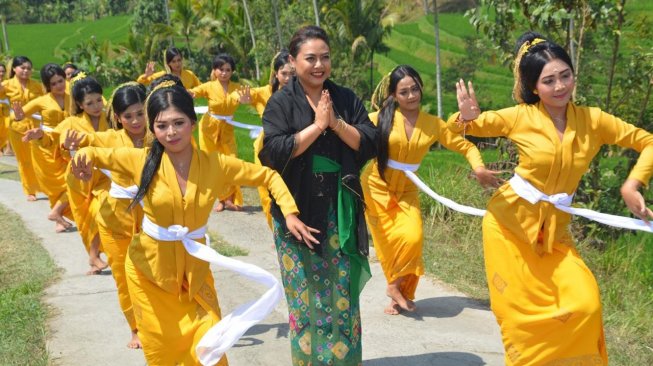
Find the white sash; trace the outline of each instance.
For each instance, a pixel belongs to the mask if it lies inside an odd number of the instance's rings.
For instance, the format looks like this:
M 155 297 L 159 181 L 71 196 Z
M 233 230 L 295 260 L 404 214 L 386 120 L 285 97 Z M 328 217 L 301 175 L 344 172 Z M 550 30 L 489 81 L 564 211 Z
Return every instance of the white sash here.
M 250 138 L 255 139 L 257 138 L 259 134 L 263 131 L 263 127 L 256 125 L 252 125 L 239 122 L 233 120 L 233 116 L 218 115 L 210 113 L 210 116 L 217 119 L 222 120 L 233 126 L 249 130 L 249 134 Z
M 388 159 L 388 167 L 398 170 L 403 171 L 406 176 L 422 191 L 437 201 L 447 207 L 456 211 L 476 216 L 484 216 L 487 211 L 459 204 L 445 197 L 439 195 L 429 188 L 414 172 L 419 168 L 419 164 L 408 164 L 395 161 L 391 159 Z
M 276 306 L 283 296 L 283 290 L 275 276 L 257 266 L 223 256 L 209 246 L 209 239 L 206 233 L 206 225 L 190 232 L 188 228 L 180 225 L 174 225 L 164 228 L 152 222 L 148 217 L 144 216 L 142 228 L 144 233 L 157 240 L 164 241 L 181 241 L 189 254 L 197 258 L 238 273 L 269 288 L 258 300 L 249 302 L 239 306 L 231 313 L 225 316 L 205 334 L 196 347 L 196 352 L 200 361 L 204 365 L 213 365 L 217 363 L 227 350 L 231 348 L 249 328 L 262 321 Z M 206 236 L 206 246 L 194 241 Z
M 549 196 L 540 191 L 529 182 L 520 176 L 515 174 L 509 182 L 514 191 L 522 198 L 533 204 L 539 201 L 544 201 L 552 203 L 558 209 L 570 214 L 579 216 L 610 226 L 627 229 L 644 231 L 653 233 L 653 226 L 645 224 L 642 220 L 632 218 L 602 213 L 587 209 L 570 207 L 573 199 L 573 194 L 560 193 Z
M 42 123 L 41 123 L 39 127 L 41 127 L 39 128 L 45 132 L 52 132 L 55 130 L 51 127 L 47 126 Z M 37 115 L 32 115 L 32 117 L 36 116 Z
M 123 199 L 134 199 L 138 191 L 139 186 L 134 185 L 126 187 L 119 185 L 112 180 L 111 182 L 111 186 L 109 191 L 109 195 L 114 198 Z M 98 169 L 103 173 L 110 179 L 112 179 L 112 175 L 110 170 L 105 169 Z M 143 203 L 141 200 L 140 204 L 143 205 Z

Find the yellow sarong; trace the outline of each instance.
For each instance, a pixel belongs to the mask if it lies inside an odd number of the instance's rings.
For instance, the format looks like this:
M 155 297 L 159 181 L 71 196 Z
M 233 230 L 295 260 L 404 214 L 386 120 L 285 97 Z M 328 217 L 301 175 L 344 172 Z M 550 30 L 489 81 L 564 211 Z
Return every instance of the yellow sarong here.
M 571 365 L 584 366 L 607 365 L 607 354 L 603 329 L 599 291 L 596 279 L 572 246 L 561 242 L 554 243 L 552 252 L 539 255 L 532 249 L 532 245 L 521 240 L 509 230 L 498 223 L 494 215 L 489 211 L 483 219 L 483 236 L 486 274 L 489 287 L 491 307 L 500 326 L 505 350 L 505 361 L 508 366 L 529 365 Z
M 174 294 L 166 291 L 152 282 L 136 268 L 128 255 L 126 260 L 125 267 L 129 292 L 132 302 L 139 337 L 143 345 L 144 355 L 149 366 L 170 365 L 200 365 L 195 351 L 195 347 L 206 332 L 221 319 L 221 315 L 212 274 L 208 273 L 205 280 L 200 289 L 193 298 L 189 299 L 187 292 L 180 294 Z M 227 357 L 223 356 L 217 366 L 228 366 Z

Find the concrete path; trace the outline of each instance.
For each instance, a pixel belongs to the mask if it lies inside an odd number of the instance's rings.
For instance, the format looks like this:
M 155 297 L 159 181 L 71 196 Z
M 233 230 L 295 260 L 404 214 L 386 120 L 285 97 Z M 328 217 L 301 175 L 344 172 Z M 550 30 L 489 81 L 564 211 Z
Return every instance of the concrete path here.
M 119 309 L 114 281 L 111 275 L 85 276 L 87 257 L 78 233 L 54 234 L 53 224 L 45 219 L 49 209 L 47 199 L 27 203 L 18 182 L 0 179 L 0 203 L 19 214 L 29 229 L 38 235 L 58 266 L 62 268 L 61 278 L 47 289 L 44 301 L 51 307 L 48 346 L 54 365 L 145 365 L 142 351 L 126 349 L 126 344 L 129 338 L 129 329 Z M 503 365 L 503 349 L 498 328 L 492 314 L 488 309 L 429 278 L 423 278 L 417 291 L 417 312 L 408 316 L 386 316 L 382 311 L 388 300 L 385 295 L 385 282 L 379 263 L 371 261 L 373 276 L 361 296 L 363 331 L 363 357 L 365 366 L 415 365 L 458 366 Z M 247 207 L 244 212 L 224 212 L 210 216 L 209 229 L 217 233 L 228 242 L 248 250 L 250 254 L 239 259 L 258 265 L 274 274 L 279 272 L 271 234 L 258 207 Z M 286 305 L 283 301 L 264 322 L 252 328 L 227 355 L 231 365 L 266 366 L 291 365 L 290 359 Z M 262 293 L 260 286 L 244 280 L 235 274 L 215 268 L 216 285 L 223 314 Z M 1 156 L 0 163 L 16 165 L 14 159 Z

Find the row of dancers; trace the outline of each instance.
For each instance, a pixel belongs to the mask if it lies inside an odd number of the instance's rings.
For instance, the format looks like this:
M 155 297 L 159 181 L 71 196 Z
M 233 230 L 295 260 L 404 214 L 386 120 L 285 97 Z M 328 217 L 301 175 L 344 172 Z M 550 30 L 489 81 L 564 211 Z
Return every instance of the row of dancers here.
M 415 291 L 423 271 L 422 257 L 423 235 L 418 189 L 403 172 L 416 169 L 436 141 L 466 157 L 481 186 L 496 188 L 483 221 L 483 245 L 491 305 L 501 329 L 508 366 L 556 363 L 608 364 L 597 282 L 575 249 L 568 227 L 571 216 L 557 209 L 546 197 L 563 193 L 571 197 L 602 144 L 615 144 L 642 152 L 621 191 L 628 208 L 640 219 L 653 217 L 639 190 L 653 174 L 653 135 L 596 108 L 577 106 L 571 100 L 575 83 L 572 62 L 563 48 L 539 34 L 527 32 L 516 41 L 513 96 L 519 104 L 502 110 L 481 112 L 472 84 L 461 81 L 456 85 L 459 111 L 446 122 L 421 110 L 423 83 L 418 72 L 406 64 L 395 67 L 380 83 L 371 102 L 379 111 L 368 114 L 361 100 L 349 89 L 332 82 L 329 39 L 324 29 L 309 25 L 296 31 L 286 51 L 274 57 L 269 86 L 245 89 L 230 80 L 237 64 L 229 54 L 215 56 L 211 81 L 202 84 L 184 65 L 180 52 L 172 47 L 166 53 L 167 71 L 155 74 L 151 63 L 137 82 L 116 87 L 105 112 L 101 85 L 79 70 L 66 86 L 66 71 L 56 64 L 44 65 L 40 75 L 47 94 L 39 96 L 41 85 L 29 78 L 32 63 L 25 57 L 15 57 L 10 80 L 2 82 L 0 97 L 9 97 L 13 108 L 8 135 L 18 160 L 22 186 L 29 200 L 40 190 L 49 197 L 56 232 L 69 230 L 73 219 L 88 252 L 91 275 L 107 267 L 99 253 L 105 253 L 117 285 L 120 304 L 131 330 L 130 348 L 143 348 L 149 365 L 198 364 L 203 356 L 195 350 L 204 334 L 222 318 L 209 264 L 187 253 L 183 241 L 205 242 L 201 235 L 212 209 L 237 209 L 243 204 L 240 185 L 258 186 L 262 205 L 274 238 L 289 315 L 289 334 L 293 365 L 363 365 L 359 296 L 371 275 L 368 260 L 368 232 L 386 277 L 389 303 L 383 311 L 389 315 L 415 311 Z M 461 135 L 462 130 L 469 135 L 510 138 L 521 154 L 514 178 L 507 183 L 485 167 L 478 149 Z M 254 143 L 256 162 L 252 164 L 237 159 L 232 115 L 241 104 L 252 104 L 262 117 L 263 132 Z M 192 99 L 198 97 L 208 98 L 208 111 L 198 120 Z M 514 184 L 515 178 L 543 195 L 531 201 Z M 226 356 L 221 356 L 216 364 L 227 365 Z M 198 145 L 192 137 L 195 128 L 199 133 Z

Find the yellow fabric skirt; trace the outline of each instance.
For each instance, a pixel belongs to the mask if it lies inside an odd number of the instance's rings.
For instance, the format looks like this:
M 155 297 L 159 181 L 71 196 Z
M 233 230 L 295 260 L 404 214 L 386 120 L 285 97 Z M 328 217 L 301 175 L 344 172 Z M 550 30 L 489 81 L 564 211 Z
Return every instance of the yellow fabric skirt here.
M 106 198 L 107 192 L 105 191 L 99 196 L 93 196 L 92 187 L 98 183 L 101 173 L 97 171 L 93 173 L 93 178 L 88 182 L 81 181 L 73 176 L 70 172 L 70 166 L 69 164 L 66 176 L 67 190 L 68 199 L 71 211 L 86 250 L 88 253 L 93 239 L 98 233 L 98 228 L 96 218 L 101 206 L 102 200 Z
M 388 284 L 400 278 L 404 278 L 400 286 L 400 291 L 405 298 L 413 300 L 420 276 L 424 273 L 422 254 L 423 242 L 423 233 L 421 213 L 420 208 L 403 201 L 386 209 L 381 207 L 365 211 L 366 219 L 373 241 L 376 255 L 380 262 Z M 373 199 L 369 198 L 365 200 L 367 205 L 378 205 Z
M 0 105 L 0 149 L 4 148 L 5 146 L 8 142 L 8 135 L 10 120 L 9 116 L 5 116 L 5 113 L 2 107 Z
M 125 317 L 129 325 L 131 330 L 137 330 L 136 323 L 133 312 L 132 304 L 127 286 L 127 282 L 125 270 L 125 261 L 129 245 L 131 241 L 132 237 L 117 233 L 102 225 L 98 225 L 98 230 L 103 248 L 108 260 L 112 274 L 116 283 L 119 303 Z
M 145 356 L 148 366 L 188 365 L 200 365 L 195 353 L 195 349 L 202 336 L 215 324 L 221 319 L 221 315 L 214 285 L 213 277 L 210 272 L 198 293 L 191 301 L 186 294 L 177 295 L 165 291 L 149 280 L 135 267 L 128 254 L 125 265 L 129 292 L 132 302 L 139 337 L 142 343 Z M 221 358 L 217 365 L 222 366 L 228 366 L 226 355 Z
M 199 140 L 199 148 L 204 151 L 209 152 L 217 151 L 223 154 L 236 157 L 237 155 L 237 147 L 233 125 L 224 122 L 211 117 L 208 112 L 200 119 L 198 136 Z M 233 203 L 239 206 L 243 206 L 243 196 L 239 186 L 232 186 L 224 196 L 219 198 L 222 200 L 233 195 Z
M 35 142 L 30 142 L 33 167 L 40 190 L 48 196 L 51 208 L 59 202 L 66 203 L 68 200 L 66 192 L 66 182 L 65 178 L 66 174 L 67 162 L 59 156 L 56 156 L 58 147 L 46 148 L 39 145 Z
M 261 206 L 266 218 L 267 223 L 270 230 L 274 230 L 273 229 L 272 217 L 270 212 L 271 202 L 270 194 L 268 190 L 263 186 L 259 186 L 257 189 L 259 194 Z M 263 143 L 264 135 L 262 131 L 255 140 L 253 144 L 254 150 L 254 160 L 257 165 L 262 165 L 258 157 L 259 152 L 263 149 Z
M 29 127 L 27 120 L 19 122 L 12 122 L 9 131 L 9 139 L 18 164 L 18 169 L 23 190 L 26 195 L 35 194 L 39 191 L 39 187 L 33 165 L 31 150 L 31 143 L 25 143 L 21 141 L 24 133 Z
M 488 211 L 483 221 L 483 237 L 486 273 L 490 295 L 491 306 L 501 330 L 505 351 L 505 365 L 571 365 L 584 366 L 607 365 L 607 355 L 602 320 L 599 290 L 596 280 L 575 249 L 565 243 L 555 243 L 552 254 L 538 255 L 529 243 L 519 241 L 515 235 L 496 221 L 495 217 Z

